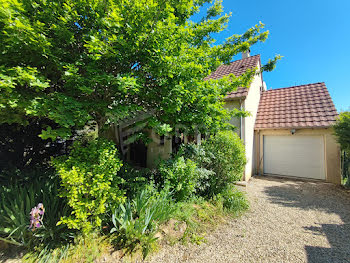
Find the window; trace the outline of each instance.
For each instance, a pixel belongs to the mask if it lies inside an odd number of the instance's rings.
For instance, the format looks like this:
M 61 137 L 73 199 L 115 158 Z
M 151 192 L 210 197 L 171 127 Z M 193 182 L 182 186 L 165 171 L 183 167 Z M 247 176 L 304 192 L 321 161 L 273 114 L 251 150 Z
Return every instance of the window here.
M 163 134 L 161 137 L 160 135 L 160 145 L 164 145 L 165 137 Z

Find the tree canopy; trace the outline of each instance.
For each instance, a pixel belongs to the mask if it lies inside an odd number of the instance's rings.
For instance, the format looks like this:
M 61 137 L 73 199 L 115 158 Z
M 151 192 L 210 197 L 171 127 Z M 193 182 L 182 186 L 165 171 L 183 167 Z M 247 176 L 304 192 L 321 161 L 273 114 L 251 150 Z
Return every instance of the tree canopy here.
M 68 137 L 72 129 L 80 129 L 88 123 L 97 123 L 100 129 L 110 122 L 117 122 L 135 111 L 152 111 L 152 125 L 164 125 L 169 128 L 181 125 L 190 127 L 199 126 L 208 129 L 219 129 L 232 113 L 223 108 L 223 99 L 227 92 L 248 84 L 255 72 L 249 71 L 241 77 L 231 75 L 220 80 L 205 81 L 204 78 L 223 63 L 229 63 L 234 55 L 247 50 L 256 43 L 267 40 L 268 31 L 263 31 L 264 24 L 258 24 L 241 35 L 233 35 L 221 44 L 215 44 L 214 33 L 220 33 L 226 26 L 231 14 L 224 14 L 221 0 L 211 4 L 203 18 L 197 22 L 191 21 L 191 17 L 210 0 L 54 0 L 0 0 L 0 93 L 0 123 L 17 123 L 25 125 L 30 118 L 45 118 L 57 124 L 56 128 L 48 126 L 42 133 L 42 138 Z M 278 56 L 267 63 L 264 69 L 272 70 Z

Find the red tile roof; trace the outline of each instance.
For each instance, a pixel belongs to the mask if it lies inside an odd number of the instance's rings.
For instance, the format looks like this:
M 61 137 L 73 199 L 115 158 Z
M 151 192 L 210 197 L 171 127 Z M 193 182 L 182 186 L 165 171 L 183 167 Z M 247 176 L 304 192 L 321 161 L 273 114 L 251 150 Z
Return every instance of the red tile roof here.
M 328 127 L 332 125 L 338 114 L 324 82 L 304 85 L 270 90 L 263 92 L 261 96 L 256 120 L 255 125 L 255 129 L 267 129 L 290 128 L 315 128 Z
M 236 76 L 239 76 L 246 72 L 247 69 L 253 68 L 257 66 L 257 65 L 260 61 L 260 55 L 256 55 L 247 58 L 235 61 L 228 65 L 223 65 L 219 66 L 215 72 L 213 72 L 207 77 L 204 79 L 219 79 L 226 75 L 233 74 Z M 229 93 L 226 97 L 226 99 L 238 98 L 242 98 L 246 97 L 248 93 L 248 89 L 244 87 L 239 87 L 236 91 Z

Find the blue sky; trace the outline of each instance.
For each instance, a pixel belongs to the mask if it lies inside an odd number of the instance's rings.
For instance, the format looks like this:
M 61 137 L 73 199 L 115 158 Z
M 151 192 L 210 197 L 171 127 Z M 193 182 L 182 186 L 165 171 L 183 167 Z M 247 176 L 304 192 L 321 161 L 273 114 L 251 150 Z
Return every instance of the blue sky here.
M 231 35 L 244 33 L 247 29 L 261 21 L 270 32 L 268 40 L 264 43 L 253 46 L 251 50 L 251 55 L 261 54 L 262 64 L 266 63 L 269 58 L 273 58 L 276 53 L 284 56 L 273 72 L 265 72 L 264 76 L 268 89 L 278 88 L 324 81 L 338 110 L 350 110 L 350 86 L 349 82 L 350 46 L 350 0 L 268 0 L 262 1 L 255 0 L 243 1 L 223 0 L 224 13 L 232 12 L 232 16 L 226 30 L 215 36 L 219 43 Z

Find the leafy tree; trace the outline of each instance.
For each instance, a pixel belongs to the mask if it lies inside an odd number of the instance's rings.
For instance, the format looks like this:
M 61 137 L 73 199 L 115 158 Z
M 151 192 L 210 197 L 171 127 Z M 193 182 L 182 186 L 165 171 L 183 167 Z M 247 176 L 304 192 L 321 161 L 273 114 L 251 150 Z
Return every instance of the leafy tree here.
M 350 112 L 341 112 L 336 122 L 333 127 L 334 129 L 335 134 L 340 145 L 341 145 L 342 149 L 350 153 Z
M 262 32 L 263 24 L 256 25 L 242 35 L 232 35 L 223 44 L 215 45 L 214 33 L 219 33 L 226 27 L 230 14 L 222 14 L 223 8 L 220 0 L 209 7 L 204 17 L 198 22 L 191 21 L 191 17 L 209 0 L 83 0 L 0 0 L 0 93 L 0 123 L 16 123 L 26 125 L 30 117 L 46 118 L 56 123 L 58 127 L 50 126 L 42 131 L 41 138 L 70 137 L 72 128 L 79 129 L 88 124 L 97 124 L 100 132 L 106 124 L 117 121 L 136 111 L 152 111 L 152 125 L 164 127 L 168 130 L 176 125 L 191 127 L 198 124 L 203 128 L 216 129 L 223 125 L 225 120 L 232 114 L 223 108 L 223 98 L 228 91 L 248 84 L 255 72 L 251 70 L 239 78 L 232 75 L 220 80 L 203 81 L 205 77 L 223 63 L 229 63 L 233 56 L 248 49 L 257 42 L 265 41 L 269 31 Z M 279 56 L 267 63 L 264 69 L 271 70 Z

